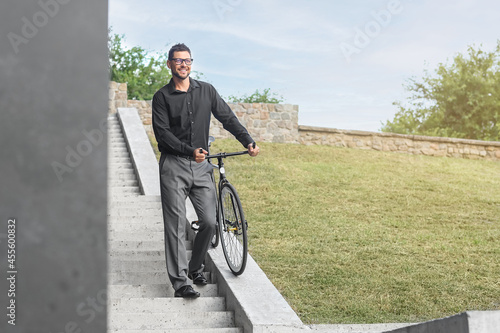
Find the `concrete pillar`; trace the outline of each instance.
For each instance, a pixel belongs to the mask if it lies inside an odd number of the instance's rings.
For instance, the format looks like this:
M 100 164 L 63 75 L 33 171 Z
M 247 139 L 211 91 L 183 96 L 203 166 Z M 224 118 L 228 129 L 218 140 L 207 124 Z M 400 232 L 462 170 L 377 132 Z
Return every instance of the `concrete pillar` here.
M 104 333 L 106 329 L 106 282 L 107 148 L 106 125 L 108 100 L 107 25 L 108 1 L 86 0 L 17 0 L 0 2 L 0 332 L 17 332 L 76 333 L 83 332 Z

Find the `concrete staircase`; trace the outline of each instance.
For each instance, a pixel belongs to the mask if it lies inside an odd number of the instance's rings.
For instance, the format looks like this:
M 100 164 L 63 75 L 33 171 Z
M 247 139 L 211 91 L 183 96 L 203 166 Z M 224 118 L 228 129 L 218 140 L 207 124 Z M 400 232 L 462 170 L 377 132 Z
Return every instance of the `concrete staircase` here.
M 109 255 L 108 282 L 108 333 L 139 333 L 198 332 L 243 333 L 243 329 L 235 326 L 234 312 L 226 310 L 226 299 L 218 296 L 218 288 L 210 272 L 205 273 L 210 282 L 207 286 L 195 287 L 201 294 L 200 298 L 192 300 L 173 297 L 174 291 L 169 282 L 165 266 L 162 216 L 160 196 L 142 196 L 140 189 L 123 135 L 116 115 L 110 115 L 108 119 L 109 160 L 108 183 L 108 251 Z

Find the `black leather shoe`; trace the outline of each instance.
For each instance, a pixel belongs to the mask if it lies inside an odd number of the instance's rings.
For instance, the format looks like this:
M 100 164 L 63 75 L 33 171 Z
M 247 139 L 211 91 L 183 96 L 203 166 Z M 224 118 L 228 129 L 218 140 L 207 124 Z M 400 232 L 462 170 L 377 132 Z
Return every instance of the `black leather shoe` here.
M 193 283 L 197 285 L 205 285 L 209 283 L 203 274 L 204 273 L 195 273 L 191 274 L 188 274 L 188 277 L 193 280 Z
M 200 296 L 200 293 L 194 290 L 191 285 L 187 285 L 178 289 L 174 294 L 175 297 L 192 298 L 196 298 Z

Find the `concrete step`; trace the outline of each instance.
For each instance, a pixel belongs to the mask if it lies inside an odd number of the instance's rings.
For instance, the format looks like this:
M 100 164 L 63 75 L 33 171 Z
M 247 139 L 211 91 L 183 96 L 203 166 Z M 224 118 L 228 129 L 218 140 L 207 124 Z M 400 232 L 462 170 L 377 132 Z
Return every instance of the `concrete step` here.
M 133 188 L 133 189 L 130 187 L 111 187 L 108 189 L 108 193 L 111 192 L 111 195 L 120 195 L 124 196 L 131 195 L 136 195 L 141 194 L 140 189 L 136 187 Z M 124 189 L 126 190 L 121 190 Z
M 127 163 L 125 164 L 121 164 L 109 165 L 108 173 L 108 177 L 130 176 L 136 177 L 136 176 L 135 172 L 131 163 Z
M 112 137 L 108 137 L 108 144 L 111 148 L 112 147 L 115 145 L 123 145 L 127 147 L 125 139 L 116 137 L 110 138 Z
M 133 179 L 124 179 L 112 178 L 108 178 L 108 187 L 109 189 L 114 188 L 121 188 L 126 187 L 128 188 L 133 187 L 139 189 L 139 184 L 137 180 Z
M 115 139 L 119 139 L 123 140 L 123 133 L 119 130 L 115 129 L 113 130 L 108 131 L 108 138 L 112 140 Z
M 157 231 L 155 232 L 140 232 L 136 233 L 132 232 L 114 232 L 108 235 L 108 241 L 115 241 L 138 242 L 153 242 L 164 243 L 164 231 Z
M 178 298 L 129 298 L 111 299 L 108 303 L 108 311 L 112 313 L 162 313 L 166 312 L 171 313 L 184 311 L 187 312 L 191 312 L 206 311 L 208 308 L 211 311 L 226 311 L 226 303 L 224 297 L 206 297 L 200 298 L 194 301 L 193 300 Z
M 121 187 L 117 188 L 113 188 L 109 189 L 109 191 L 112 195 L 128 193 L 133 194 L 140 194 L 140 191 L 138 187 Z
M 109 132 L 108 135 L 108 142 L 112 142 L 117 141 L 122 142 L 126 142 L 126 141 L 123 137 L 122 133 L 114 132 Z
M 116 140 L 112 141 L 108 141 L 108 148 L 109 154 L 111 154 L 118 150 L 117 152 L 122 152 L 122 150 L 126 150 L 128 154 L 129 153 L 128 149 L 126 145 L 125 141 L 119 141 Z M 130 155 L 129 156 L 130 158 Z
M 154 330 L 168 328 L 188 329 L 191 328 L 217 328 L 234 327 L 234 313 L 227 311 L 220 311 L 216 312 L 187 312 L 165 313 L 116 313 L 109 317 L 108 328 L 113 330 L 122 329 L 147 329 Z
M 141 207 L 145 209 L 160 209 L 162 208 L 161 203 L 160 201 L 143 201 L 139 202 L 131 202 L 137 205 L 139 207 Z M 115 201 L 108 203 L 108 207 L 111 208 L 126 208 L 130 207 L 131 203 L 130 201 Z
M 112 142 L 108 142 L 108 147 L 112 152 L 119 148 L 119 150 L 123 149 L 127 150 L 127 154 L 128 152 L 128 151 L 126 143 L 124 140 L 113 140 Z
M 128 271 L 124 272 L 108 272 L 108 284 L 113 285 L 131 285 L 152 284 L 156 284 L 169 283 L 169 280 L 166 268 L 162 271 L 148 272 L 132 272 Z M 205 274 L 210 284 L 211 280 L 210 273 Z
M 111 166 L 115 164 L 128 164 L 132 162 L 130 158 L 128 156 L 124 155 L 109 155 L 108 158 L 108 164 Z
M 128 160 L 119 160 L 122 158 L 108 157 L 108 166 L 109 168 L 113 168 L 119 166 L 123 167 L 127 167 L 134 171 L 135 174 L 135 171 L 134 166 L 129 158 L 125 158 Z
M 115 259 L 108 259 L 108 272 L 114 273 L 127 272 L 164 272 L 166 269 L 166 265 L 165 260 L 150 261 L 138 260 L 124 260 L 123 258 Z
M 117 215 L 119 214 L 114 215 L 115 212 L 119 212 L 119 207 L 108 207 L 108 214 L 114 218 L 107 221 L 115 224 L 112 224 L 113 227 L 117 224 L 130 224 L 130 225 L 139 223 L 143 224 L 148 225 L 156 223 L 163 223 L 162 212 L 162 207 L 152 207 L 148 210 L 156 210 L 158 214 L 151 214 L 147 216 L 131 216 Z M 141 209 L 138 203 L 130 202 L 130 206 L 134 207 L 139 206 L 138 211 L 144 211 L 147 209 Z
M 243 333 L 243 328 L 232 327 L 230 328 L 198 328 L 182 329 L 181 333 Z M 159 330 L 108 330 L 108 333 L 180 333 L 179 329 L 161 329 Z
M 111 165 L 115 164 L 128 163 L 126 164 L 130 163 L 131 160 L 130 159 L 127 155 L 126 157 L 114 157 L 109 160 L 109 161 Z
M 138 183 L 138 180 L 135 174 L 127 172 L 123 173 L 119 171 L 117 172 L 112 172 L 108 169 L 108 186 L 111 182 L 128 181 L 137 181 Z
M 133 193 L 111 193 L 108 188 L 108 201 L 123 200 L 130 200 L 130 202 L 134 202 L 135 199 L 145 196 L 143 194 Z
M 161 199 L 160 195 L 154 196 L 136 195 L 138 196 L 126 197 L 122 197 L 112 198 L 114 203 L 132 202 L 136 203 L 143 202 L 161 202 Z
M 146 232 L 164 232 L 164 224 L 160 221 L 155 221 L 151 222 L 146 223 L 148 224 L 128 223 L 126 222 L 108 223 L 108 233 L 123 232 L 131 232 L 135 233 Z
M 164 244 L 163 240 L 161 241 L 134 241 L 112 240 L 108 240 L 108 251 L 123 251 L 128 250 L 143 251 L 141 250 L 150 251 L 164 251 Z M 186 242 L 186 250 L 191 250 L 192 248 L 190 242 Z M 108 234 L 108 238 L 110 237 Z
M 112 186 L 110 187 L 117 186 L 138 187 L 139 185 L 138 181 L 136 180 L 128 179 L 128 180 L 116 178 L 110 178 L 112 179 L 108 179 L 108 186 Z
M 108 253 L 108 263 L 109 263 L 115 260 L 120 260 L 135 261 L 133 260 L 142 261 L 165 261 L 164 251 L 156 251 L 152 250 L 148 251 L 134 251 L 136 250 L 116 251 L 116 250 Z
M 163 230 L 163 220 L 161 215 L 154 217 L 149 218 L 135 217 L 135 218 L 119 216 L 110 215 L 108 218 L 108 228 L 118 232 L 125 232 L 129 231 L 131 232 L 154 231 L 158 231 Z M 131 228 L 130 230 L 126 230 L 127 226 Z M 140 228 L 144 226 L 144 229 Z
M 112 149 L 110 149 L 110 153 L 112 154 L 125 153 L 130 157 L 129 152 L 125 143 L 125 141 L 123 141 L 123 143 L 119 145 L 118 145 L 115 143 L 112 147 Z
M 130 169 L 135 175 L 135 170 L 133 165 L 130 159 L 129 159 L 126 161 L 119 161 L 115 159 L 109 158 L 108 159 L 108 168 L 112 170 L 117 169 Z
M 165 259 L 160 257 L 155 260 L 142 260 L 134 259 L 130 260 L 122 258 L 110 258 L 108 262 L 108 272 L 111 273 L 134 272 L 152 272 L 165 272 L 166 268 L 166 264 Z M 209 277 L 210 279 L 210 274 L 207 272 L 203 272 L 208 281 Z M 187 256 L 189 261 L 191 257 L 191 251 L 188 251 Z
M 137 180 L 137 178 L 135 174 L 132 169 L 128 169 L 122 168 L 124 169 L 118 169 L 114 170 L 112 169 L 108 169 L 108 180 Z
M 133 163 L 118 163 L 112 164 L 114 163 L 108 163 L 108 177 L 112 177 L 121 174 L 132 175 L 136 176 L 136 173 L 132 164 Z
M 162 217 L 162 212 L 161 208 L 151 207 L 153 208 L 143 208 L 139 205 L 133 207 L 118 207 L 120 208 L 113 207 L 108 211 L 111 215 L 116 216 L 128 217 L 129 216 L 141 216 L 147 219 L 148 218 L 158 216 Z M 124 187 L 127 188 L 129 187 Z
M 107 156 L 113 159 L 120 158 L 126 158 L 130 159 L 130 156 L 126 148 L 122 148 L 116 149 L 118 148 L 113 148 Z
M 125 284 L 117 285 L 108 285 L 108 297 L 112 299 L 117 298 L 148 298 L 169 297 L 174 298 L 174 291 L 169 282 L 168 283 L 154 284 L 145 284 L 129 285 Z M 216 284 L 209 284 L 204 286 L 194 286 L 194 289 L 200 292 L 200 297 L 218 297 L 218 289 Z
M 116 162 L 119 159 L 124 158 L 122 159 L 127 159 L 129 163 L 131 160 L 129 155 L 126 151 L 124 152 L 113 152 L 109 154 L 108 155 L 108 161 L 114 163 L 112 162 Z
M 108 179 L 113 179 L 113 178 L 133 176 L 134 179 L 137 179 L 136 174 L 134 169 L 131 163 L 113 164 L 109 164 L 108 162 Z

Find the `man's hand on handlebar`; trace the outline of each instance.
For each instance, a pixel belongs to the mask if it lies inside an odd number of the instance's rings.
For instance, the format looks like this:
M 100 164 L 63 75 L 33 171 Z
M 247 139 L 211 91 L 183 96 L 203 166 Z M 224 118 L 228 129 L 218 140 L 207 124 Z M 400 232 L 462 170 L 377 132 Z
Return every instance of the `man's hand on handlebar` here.
M 255 142 L 248 145 L 248 154 L 253 157 L 257 156 L 259 154 L 260 150 L 258 146 L 257 146 L 255 143 Z
M 201 148 L 196 148 L 193 154 L 193 156 L 194 158 L 197 163 L 201 163 L 201 162 L 205 161 L 205 158 L 208 153 L 209 152 Z

